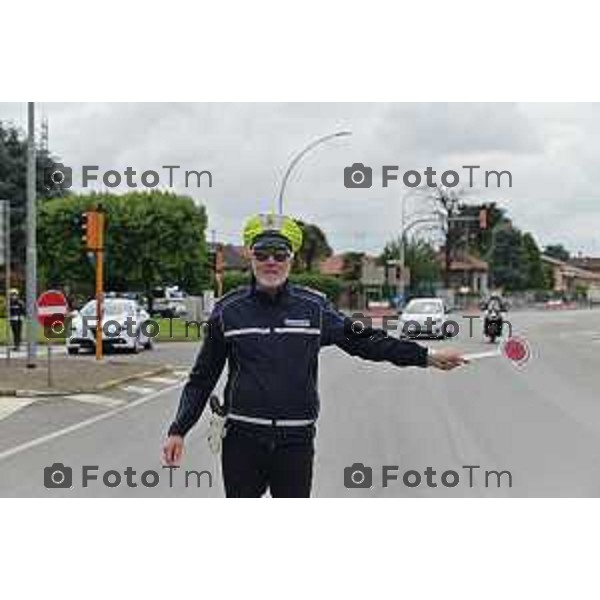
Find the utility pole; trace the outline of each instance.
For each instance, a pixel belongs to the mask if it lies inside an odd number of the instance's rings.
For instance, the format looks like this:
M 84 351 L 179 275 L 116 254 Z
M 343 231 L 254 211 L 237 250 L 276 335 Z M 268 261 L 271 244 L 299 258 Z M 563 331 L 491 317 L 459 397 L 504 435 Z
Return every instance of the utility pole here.
M 401 307 L 405 305 L 406 282 L 405 271 L 405 223 L 406 219 L 405 210 L 406 194 L 401 199 L 401 225 L 400 248 L 400 257 L 399 261 L 400 265 L 400 287 Z
M 0 260 L 4 258 L 5 264 L 5 311 L 6 315 L 5 326 L 6 358 L 10 361 L 10 296 L 11 270 L 11 258 L 10 213 L 10 203 L 8 199 L 0 200 L 0 209 L 2 216 L 0 220 L 0 252 L 4 253 Z
M 27 229 L 26 236 L 26 282 L 27 346 L 27 367 L 32 368 L 36 367 L 37 312 L 36 308 L 37 286 L 37 263 L 36 216 L 36 161 L 35 138 L 35 111 L 34 102 L 28 102 L 28 130 L 27 153 L 27 204 L 26 225 Z
M 96 215 L 96 231 L 97 245 L 95 250 L 96 262 L 95 260 L 96 272 L 95 290 L 96 296 L 96 312 L 97 316 L 96 331 L 96 360 L 101 360 L 103 357 L 103 332 L 102 328 L 103 306 L 103 300 L 104 290 L 103 290 L 104 276 L 104 214 L 100 206 Z
M 103 357 L 103 332 L 102 325 L 104 290 L 104 258 L 105 248 L 104 244 L 106 215 L 101 204 L 98 204 L 95 208 L 85 211 L 81 217 L 82 241 L 89 256 L 92 256 L 95 270 L 95 286 L 96 316 L 97 320 L 95 329 L 96 333 L 95 335 L 96 359 L 100 361 Z

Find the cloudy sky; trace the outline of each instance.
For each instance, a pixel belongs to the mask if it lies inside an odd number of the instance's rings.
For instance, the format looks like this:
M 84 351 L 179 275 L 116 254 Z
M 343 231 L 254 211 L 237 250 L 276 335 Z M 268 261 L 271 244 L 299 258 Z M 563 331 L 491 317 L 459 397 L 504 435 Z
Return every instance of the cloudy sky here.
M 77 189 L 83 164 L 100 165 L 100 174 L 110 169 L 123 170 L 129 166 L 139 172 L 151 169 L 161 172 L 161 187 L 166 187 L 168 176 L 162 165 L 180 165 L 183 170 L 210 170 L 213 176 L 212 188 L 204 178 L 202 188 L 185 188 L 183 175 L 175 175 L 175 191 L 188 194 L 206 206 L 210 229 L 215 229 L 218 240 L 238 243 L 241 224 L 247 215 L 275 208 L 279 184 L 290 159 L 313 139 L 341 130 L 351 130 L 352 136 L 329 141 L 306 155 L 290 178 L 285 196 L 285 213 L 320 224 L 336 251 L 352 249 L 378 252 L 387 240 L 399 235 L 401 199 L 408 189 L 399 181 L 382 188 L 381 166 L 398 165 L 400 173 L 432 167 L 439 177 L 444 170 L 458 170 L 467 201 L 477 202 L 495 200 L 505 207 L 518 227 L 533 232 L 539 244 L 564 243 L 571 251 L 600 256 L 600 104 L 382 104 L 319 103 L 305 104 L 182 104 L 61 104 L 39 103 L 38 116 L 48 118 L 50 150 L 72 169 Z M 373 168 L 373 186 L 369 189 L 346 189 L 343 184 L 343 169 L 357 161 Z M 26 126 L 25 104 L 0 104 L 0 119 Z M 485 188 L 484 170 L 511 171 L 514 185 L 509 189 L 507 177 L 500 188 Z M 462 165 L 481 165 L 472 190 Z M 406 203 L 408 214 L 421 211 L 426 200 L 414 197 Z

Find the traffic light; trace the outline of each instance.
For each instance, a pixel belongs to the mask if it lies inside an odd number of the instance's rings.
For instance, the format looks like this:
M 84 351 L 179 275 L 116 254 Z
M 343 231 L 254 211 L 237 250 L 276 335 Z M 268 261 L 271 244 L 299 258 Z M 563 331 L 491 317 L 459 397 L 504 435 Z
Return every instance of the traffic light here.
M 488 225 L 488 212 L 487 208 L 484 208 L 480 210 L 479 215 L 479 227 L 482 231 L 483 230 L 487 229 Z
M 104 213 L 96 211 L 86 211 L 82 216 L 81 222 L 82 240 L 84 242 L 86 249 L 92 251 L 103 250 L 104 240 Z
M 85 212 L 81 215 L 80 220 L 81 236 L 81 240 L 85 247 L 88 248 L 88 233 L 90 229 L 91 225 L 90 212 Z

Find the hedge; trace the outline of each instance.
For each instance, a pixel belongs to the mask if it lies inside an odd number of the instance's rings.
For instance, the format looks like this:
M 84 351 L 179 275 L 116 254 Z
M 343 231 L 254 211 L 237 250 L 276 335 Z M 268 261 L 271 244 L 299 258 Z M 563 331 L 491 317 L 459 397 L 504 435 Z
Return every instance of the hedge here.
M 317 274 L 306 273 L 300 274 L 291 274 L 289 278 L 291 282 L 312 288 L 323 293 L 333 302 L 337 302 L 343 288 L 343 283 L 334 277 Z M 224 274 L 223 281 L 223 294 L 239 286 L 248 285 L 251 279 L 250 275 L 246 273 L 235 271 L 229 271 Z

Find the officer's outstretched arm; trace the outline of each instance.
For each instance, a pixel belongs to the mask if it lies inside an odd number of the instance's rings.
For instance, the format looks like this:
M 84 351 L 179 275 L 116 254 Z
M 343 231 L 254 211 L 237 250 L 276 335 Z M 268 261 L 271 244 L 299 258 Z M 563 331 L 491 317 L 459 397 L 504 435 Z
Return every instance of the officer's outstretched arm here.
M 218 381 L 224 367 L 227 356 L 227 350 L 222 328 L 220 315 L 216 308 L 209 319 L 208 326 L 205 330 L 205 337 L 187 382 L 182 391 L 176 416 L 168 431 L 169 435 L 175 435 L 183 437 L 199 419 L 210 395 Z
M 349 354 L 373 361 L 387 361 L 399 366 L 417 366 L 424 367 L 428 366 L 428 349 L 415 342 L 407 340 L 401 340 L 387 335 L 385 331 L 367 326 L 363 330 L 359 327 L 352 328 L 353 320 L 336 309 L 331 303 L 327 302 L 323 310 L 323 317 L 321 335 L 321 345 L 336 345 Z

